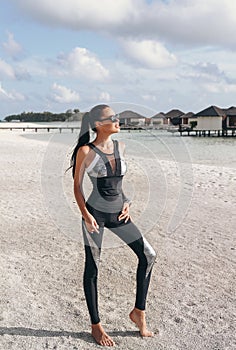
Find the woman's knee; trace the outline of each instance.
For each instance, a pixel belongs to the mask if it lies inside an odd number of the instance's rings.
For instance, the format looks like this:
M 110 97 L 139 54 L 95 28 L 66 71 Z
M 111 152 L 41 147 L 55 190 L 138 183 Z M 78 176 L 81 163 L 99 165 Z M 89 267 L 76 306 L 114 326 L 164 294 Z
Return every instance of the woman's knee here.
M 144 253 L 147 259 L 148 263 L 149 264 L 153 264 L 155 262 L 157 254 L 155 250 L 153 248 L 145 238 L 143 238 L 144 249 Z

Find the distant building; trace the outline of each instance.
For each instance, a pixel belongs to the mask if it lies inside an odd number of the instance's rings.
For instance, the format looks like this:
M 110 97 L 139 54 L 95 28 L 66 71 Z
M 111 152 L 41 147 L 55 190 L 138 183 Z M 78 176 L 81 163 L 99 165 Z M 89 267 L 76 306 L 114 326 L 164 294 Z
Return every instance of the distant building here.
M 210 106 L 206 108 L 195 114 L 192 112 L 185 113 L 177 109 L 173 109 L 166 113 L 160 112 L 150 117 L 146 117 L 130 110 L 127 110 L 120 113 L 120 121 L 122 126 L 122 123 L 124 127 L 139 127 L 159 129 L 175 130 L 179 128 L 183 131 L 188 131 L 195 130 L 200 132 L 203 131 L 216 131 L 229 130 L 233 130 L 232 133 L 235 133 L 236 129 L 236 107 L 232 106 L 232 107 L 226 109 L 220 108 L 216 106 Z
M 197 125 L 195 129 L 201 131 L 199 130 L 204 130 L 213 131 L 222 130 L 222 122 L 226 115 L 225 111 L 218 107 L 214 106 L 210 106 L 194 115 L 197 119 Z
M 194 113 L 193 112 L 189 112 L 180 116 L 181 120 L 181 124 L 184 125 L 190 125 L 190 122 L 194 120 L 194 122 L 196 118 L 194 118 Z
M 130 110 L 127 110 L 120 113 L 119 112 L 120 118 L 120 123 L 124 125 L 125 126 L 141 126 L 145 125 L 145 122 L 146 118 L 138 113 L 134 112 Z
M 162 125 L 168 125 L 168 120 L 165 116 L 164 113 L 160 112 L 161 113 L 158 113 L 149 118 L 148 117 L 149 122 L 148 126 L 149 125 L 154 128 L 160 128 L 164 126 Z
M 181 124 L 182 119 L 181 118 L 184 114 L 185 113 L 177 109 L 173 109 L 171 110 L 165 114 L 165 117 L 167 120 L 168 125 L 173 124 L 171 125 L 176 125 L 176 126 L 180 124 Z
M 224 119 L 223 120 L 223 129 L 236 129 L 236 107 L 233 106 L 227 109 L 224 109 L 224 111 L 226 115 Z

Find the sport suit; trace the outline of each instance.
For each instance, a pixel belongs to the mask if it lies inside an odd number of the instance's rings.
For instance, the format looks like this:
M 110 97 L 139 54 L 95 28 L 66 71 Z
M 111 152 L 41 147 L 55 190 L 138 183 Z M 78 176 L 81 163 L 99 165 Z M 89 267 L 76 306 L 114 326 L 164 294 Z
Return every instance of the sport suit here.
M 136 278 L 136 298 L 135 307 L 141 310 L 145 310 L 146 298 L 149 285 L 152 268 L 156 257 L 155 251 L 143 236 L 137 227 L 129 218 L 126 224 L 124 219 L 119 221 L 118 217 L 121 213 L 124 202 L 128 201 L 122 190 L 122 181 L 126 171 L 126 165 L 124 159 L 120 155 L 118 141 L 114 140 L 114 150 L 113 154 L 105 154 L 93 144 L 89 142 L 88 146 L 95 152 L 95 157 L 86 170 L 89 177 L 93 185 L 93 189 L 86 203 L 86 207 L 96 220 L 99 226 L 99 233 L 91 233 L 87 230 L 84 219 L 82 219 L 82 225 L 85 248 L 84 291 L 92 325 L 100 322 L 98 307 L 97 282 L 99 260 L 100 258 L 104 227 L 108 228 L 111 231 L 127 244 L 134 252 L 138 258 L 138 264 Z M 113 172 L 110 160 L 111 156 L 115 161 L 115 168 Z

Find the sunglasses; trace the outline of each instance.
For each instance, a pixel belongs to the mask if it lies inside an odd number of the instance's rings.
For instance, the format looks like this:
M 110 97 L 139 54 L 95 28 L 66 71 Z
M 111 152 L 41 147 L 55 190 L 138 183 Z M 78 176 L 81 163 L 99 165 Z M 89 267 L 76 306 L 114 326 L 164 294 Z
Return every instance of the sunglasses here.
M 118 115 L 120 114 L 117 114 L 113 115 L 104 119 L 100 120 L 100 121 L 104 122 L 103 121 L 109 120 L 113 123 L 117 121 L 119 121 L 120 116 Z

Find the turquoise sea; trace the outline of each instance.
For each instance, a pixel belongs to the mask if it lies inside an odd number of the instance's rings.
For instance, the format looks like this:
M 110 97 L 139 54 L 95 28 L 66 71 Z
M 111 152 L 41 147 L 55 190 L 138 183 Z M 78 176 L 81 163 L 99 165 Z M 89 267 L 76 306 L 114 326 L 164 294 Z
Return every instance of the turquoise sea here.
M 126 151 L 127 155 L 139 156 L 152 159 L 153 157 L 158 159 L 185 163 L 189 163 L 211 165 L 234 168 L 236 168 L 236 137 L 216 137 L 180 136 L 178 132 L 173 134 L 165 130 L 129 131 L 120 130 L 122 131 L 118 134 L 114 135 L 113 138 L 122 139 L 126 144 Z M 68 148 L 68 152 L 70 152 L 75 144 L 78 137 L 79 130 L 75 130 L 72 134 L 70 130 L 63 130 L 62 133 L 55 131 L 48 132 L 39 130 L 38 132 L 25 133 L 21 131 L 18 131 L 22 137 L 49 142 L 65 144 Z M 95 137 L 92 133 L 91 138 Z

